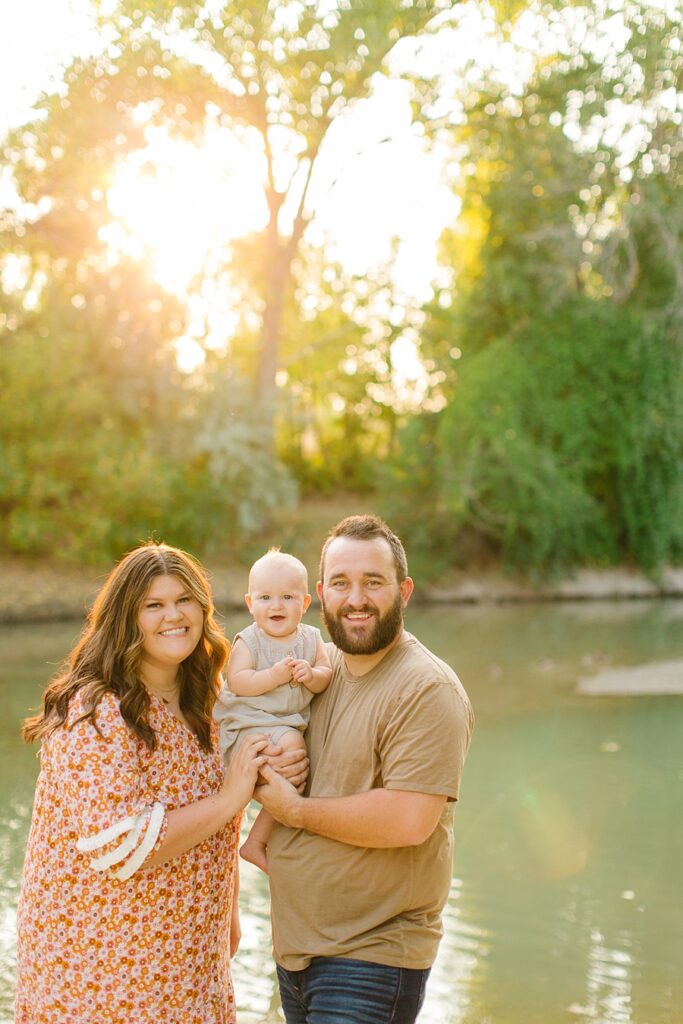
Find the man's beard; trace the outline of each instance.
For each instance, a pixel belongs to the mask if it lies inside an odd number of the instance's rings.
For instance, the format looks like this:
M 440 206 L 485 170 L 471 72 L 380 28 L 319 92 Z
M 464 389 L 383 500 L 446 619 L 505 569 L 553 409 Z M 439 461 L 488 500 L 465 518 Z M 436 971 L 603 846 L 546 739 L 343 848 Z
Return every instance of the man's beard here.
M 391 644 L 403 628 L 403 606 L 400 592 L 391 607 L 381 616 L 375 607 L 369 605 L 362 608 L 351 608 L 345 605 L 335 615 L 328 610 L 323 599 L 321 603 L 324 621 L 332 641 L 343 652 L 353 655 L 368 655 L 375 654 Z M 351 612 L 362 612 L 375 616 L 374 629 L 368 634 L 356 637 L 349 635 L 341 617 Z

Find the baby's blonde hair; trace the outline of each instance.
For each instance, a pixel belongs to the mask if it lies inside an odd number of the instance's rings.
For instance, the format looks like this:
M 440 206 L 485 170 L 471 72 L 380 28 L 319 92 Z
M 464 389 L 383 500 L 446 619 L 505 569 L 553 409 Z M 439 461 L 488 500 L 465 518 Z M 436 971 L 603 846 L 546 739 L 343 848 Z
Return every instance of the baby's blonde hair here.
M 299 559 L 290 554 L 283 552 L 278 547 L 272 547 L 262 556 L 254 562 L 250 569 L 248 583 L 248 592 L 252 591 L 252 578 L 254 573 L 257 569 L 265 567 L 270 564 L 274 564 L 285 565 L 291 568 L 300 575 L 304 588 L 304 592 L 308 592 L 308 575 L 306 567 Z

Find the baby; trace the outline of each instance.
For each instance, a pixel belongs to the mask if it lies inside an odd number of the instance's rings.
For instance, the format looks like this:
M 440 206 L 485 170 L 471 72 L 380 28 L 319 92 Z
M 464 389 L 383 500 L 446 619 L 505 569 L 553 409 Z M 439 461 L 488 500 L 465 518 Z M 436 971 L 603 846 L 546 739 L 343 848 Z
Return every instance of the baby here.
M 238 742 L 248 733 L 264 733 L 284 751 L 305 750 L 304 732 L 310 717 L 309 705 L 314 695 L 327 687 L 331 677 L 331 668 L 319 629 L 300 621 L 311 603 L 305 566 L 297 558 L 274 549 L 257 560 L 251 568 L 245 602 L 255 622 L 235 636 L 227 671 L 228 685 L 223 687 L 215 705 L 214 717 L 219 724 L 219 745 L 226 764 Z M 270 814 L 261 810 L 239 854 L 267 873 L 266 849 L 272 825 Z

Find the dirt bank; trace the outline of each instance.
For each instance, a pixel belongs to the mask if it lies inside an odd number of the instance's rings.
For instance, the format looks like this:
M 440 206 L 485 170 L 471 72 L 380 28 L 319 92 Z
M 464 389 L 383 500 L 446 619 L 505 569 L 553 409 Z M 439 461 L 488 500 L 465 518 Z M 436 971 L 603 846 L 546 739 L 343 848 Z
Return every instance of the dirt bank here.
M 426 603 L 489 603 L 573 600 L 639 599 L 650 597 L 683 597 L 683 568 L 666 570 L 659 586 L 638 573 L 626 569 L 582 570 L 571 578 L 551 585 L 537 586 L 487 570 L 482 572 L 458 573 L 438 586 L 421 586 L 417 579 L 414 600 Z M 0 559 L 0 623 L 82 619 L 108 571 L 89 568 L 76 569 L 44 563 L 26 563 L 16 559 Z M 227 568 L 213 565 L 207 560 L 217 605 L 222 609 L 242 608 L 246 572 L 244 567 Z M 309 565 L 313 575 L 315 562 L 311 559 Z

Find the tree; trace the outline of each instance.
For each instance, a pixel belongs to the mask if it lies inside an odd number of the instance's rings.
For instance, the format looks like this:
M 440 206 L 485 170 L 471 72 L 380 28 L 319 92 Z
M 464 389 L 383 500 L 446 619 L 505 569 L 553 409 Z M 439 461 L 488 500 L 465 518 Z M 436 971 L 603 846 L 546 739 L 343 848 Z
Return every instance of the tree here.
M 447 405 L 432 421 L 408 427 L 396 472 L 405 480 L 405 464 L 419 459 L 427 435 L 433 440 L 425 513 L 417 529 L 419 543 L 433 558 L 437 542 L 451 547 L 452 558 L 472 534 L 516 569 L 558 573 L 582 561 L 631 559 L 654 573 L 680 552 L 683 365 L 680 358 L 682 229 L 680 112 L 671 90 L 680 90 L 683 66 L 677 41 L 682 17 L 678 11 L 631 3 L 623 12 L 621 46 L 606 45 L 607 5 L 558 12 L 529 5 L 542 28 L 534 71 L 512 92 L 479 66 L 480 83 L 467 74 L 450 124 L 431 127 L 452 137 L 459 153 L 461 216 L 444 240 L 444 261 L 452 267 L 452 281 L 428 308 L 422 339 L 424 356 L 442 370 L 441 398 Z M 564 21 L 557 54 L 542 53 L 541 42 Z M 580 17 L 582 47 L 571 49 L 571 23 Z M 407 507 L 411 499 L 405 483 L 397 489 Z
M 287 378 L 282 390 L 278 443 L 279 453 L 305 490 L 330 491 L 339 488 L 355 491 L 374 490 L 377 484 L 377 463 L 386 459 L 392 450 L 397 423 L 411 406 L 410 395 L 397 390 L 394 344 L 404 337 L 415 337 L 420 314 L 419 303 L 403 295 L 392 277 L 391 266 L 379 268 L 358 277 L 321 259 L 320 253 L 305 244 L 297 266 L 297 287 L 285 312 L 280 375 Z
M 0 507 L 4 544 L 13 551 L 95 561 L 120 555 L 122 550 L 153 534 L 201 551 L 218 541 L 227 546 L 260 529 L 267 511 L 291 498 L 291 482 L 268 454 L 262 431 L 237 373 L 215 378 L 222 387 L 219 406 L 212 383 L 179 373 L 174 342 L 183 330 L 186 313 L 181 303 L 155 284 L 145 266 L 120 254 L 108 244 L 106 193 L 120 149 L 145 142 L 130 115 L 137 78 L 127 74 L 102 81 L 98 60 L 77 63 L 68 76 L 69 92 L 43 99 L 44 118 L 13 132 L 3 149 L 14 174 L 18 198 L 0 217 L 0 258 L 4 272 L 5 311 L 0 318 L 0 388 L 12 399 L 3 404 L 0 420 Z M 187 102 L 199 102 L 197 88 Z
M 115 46 L 120 56 L 99 58 L 93 73 L 98 74 L 97 90 L 117 93 L 117 109 L 123 104 L 129 116 L 143 98 L 158 102 L 148 108 L 150 120 L 170 122 L 172 129 L 201 131 L 204 119 L 213 117 L 241 136 L 257 129 L 265 168 L 263 183 L 269 217 L 264 231 L 252 240 L 246 263 L 250 266 L 261 319 L 255 396 L 265 410 L 275 407 L 276 373 L 280 362 L 284 312 L 292 287 L 292 272 L 304 233 L 314 214 L 311 202 L 312 187 L 333 123 L 372 90 L 372 77 L 383 70 L 388 54 L 399 39 L 423 32 L 439 10 L 453 5 L 444 1 L 354 0 L 323 6 L 316 0 L 285 4 L 266 0 L 259 3 L 229 2 L 218 5 L 192 0 L 172 4 L 163 0 L 123 0 L 108 25 L 116 30 Z M 183 106 L 180 125 L 177 113 L 179 103 Z
M 441 118 L 425 122 L 425 129 L 457 153 L 453 185 L 463 205 L 457 221 L 443 239 L 443 262 L 452 270 L 452 283 L 429 309 L 435 329 L 426 328 L 428 354 L 447 372 L 459 369 L 447 355 L 451 348 L 432 351 L 442 324 L 449 323 L 461 352 L 472 351 L 522 323 L 541 306 L 557 305 L 573 294 L 611 298 L 620 305 L 632 300 L 673 321 L 682 301 L 681 190 L 683 57 L 678 44 L 683 18 L 676 8 L 633 2 L 618 13 L 605 1 L 587 7 L 559 9 L 532 3 L 525 5 L 524 35 L 517 52 L 520 67 L 533 56 L 533 69 L 511 85 L 503 72 L 473 60 L 453 82 L 442 83 Z M 505 43 L 514 52 L 514 23 L 494 29 L 500 51 Z M 536 28 L 535 49 L 530 55 L 529 34 Z

